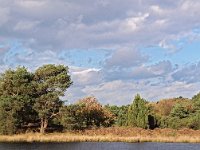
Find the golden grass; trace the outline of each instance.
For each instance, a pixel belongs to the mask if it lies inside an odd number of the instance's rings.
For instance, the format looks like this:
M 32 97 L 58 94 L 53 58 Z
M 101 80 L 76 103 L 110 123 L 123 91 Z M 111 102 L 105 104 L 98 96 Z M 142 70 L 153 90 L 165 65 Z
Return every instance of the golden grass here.
M 145 130 L 138 128 L 122 128 L 116 127 L 114 128 L 106 128 L 89 130 L 76 132 L 54 133 L 45 134 L 43 135 L 38 133 L 34 133 L 20 134 L 9 136 L 0 136 L 0 142 L 177 142 L 200 143 L 200 130 L 196 131 L 187 129 L 177 130 L 167 129 Z M 123 130 L 124 134 L 121 133 Z M 193 135 L 190 134 L 193 133 Z

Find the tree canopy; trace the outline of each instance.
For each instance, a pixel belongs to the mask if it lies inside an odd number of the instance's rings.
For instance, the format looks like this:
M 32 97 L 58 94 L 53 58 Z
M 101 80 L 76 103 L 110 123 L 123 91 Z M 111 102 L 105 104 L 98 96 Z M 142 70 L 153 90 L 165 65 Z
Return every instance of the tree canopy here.
M 123 126 L 155 129 L 153 128 L 172 128 L 176 129 L 183 128 L 200 129 L 200 93 L 198 93 L 191 99 L 180 97 L 162 100 L 155 102 L 146 101 L 138 93 L 131 104 L 121 106 L 113 105 L 103 105 L 93 96 L 83 98 L 74 103 L 69 105 L 63 102 L 61 98 L 72 84 L 71 78 L 67 66 L 61 65 L 48 64 L 40 67 L 33 72 L 24 67 L 18 67 L 15 69 L 9 69 L 3 72 L 0 76 L 0 134 L 12 134 L 30 131 L 45 133 L 46 132 L 60 130 L 82 130 L 90 128 L 94 128 L 116 126 Z
M 0 133 L 5 134 L 11 134 L 16 132 L 16 128 L 21 126 L 30 120 L 29 115 L 25 115 L 32 112 L 31 106 L 33 103 L 35 94 L 34 93 L 34 88 L 32 82 L 33 78 L 33 74 L 27 71 L 27 69 L 23 67 L 19 67 L 15 70 L 10 69 L 4 72 L 0 77 L 0 129 Z
M 127 125 L 129 126 L 145 128 L 148 128 L 148 108 L 146 104 L 146 101 L 142 98 L 141 98 L 139 94 L 137 94 L 134 99 L 133 103 L 129 106 L 128 111 L 127 117 L 128 115 L 127 121 Z
M 114 121 L 114 116 L 110 111 L 105 108 L 99 103 L 95 97 L 87 97 L 78 101 L 76 104 L 67 106 L 66 107 L 63 112 L 63 117 L 62 122 L 63 120 L 63 125 L 71 129 L 81 129 L 93 127 L 98 127 L 103 126 L 107 127 L 112 125 Z
M 60 65 L 56 66 L 57 65 L 44 65 L 36 70 L 34 73 L 29 72 L 25 67 L 19 67 L 15 70 L 10 69 L 6 71 L 1 75 L 0 80 L 0 109 L 1 113 L 0 118 L 6 122 L 1 121 L 2 125 L 1 128 L 3 129 L 0 132 L 4 134 L 15 133 L 15 129 L 21 127 L 26 124 L 37 121 L 33 119 L 39 119 L 41 125 L 40 132 L 44 133 L 46 128 L 48 124 L 49 119 L 52 119 L 59 112 L 59 108 L 62 106 L 62 102 L 59 97 L 64 95 L 64 93 L 68 87 L 72 84 L 72 82 L 68 73 L 68 68 L 64 66 Z M 33 116 L 37 114 L 37 117 Z M 9 125 L 9 128 L 5 127 Z

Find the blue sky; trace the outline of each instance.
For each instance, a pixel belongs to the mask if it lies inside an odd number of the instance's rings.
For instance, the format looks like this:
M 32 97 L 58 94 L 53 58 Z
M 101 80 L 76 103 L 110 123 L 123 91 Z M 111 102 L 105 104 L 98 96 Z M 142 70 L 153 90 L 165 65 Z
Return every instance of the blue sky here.
M 150 101 L 154 101 L 166 98 L 182 96 L 190 98 L 195 94 L 200 91 L 200 80 L 199 76 L 200 72 L 200 10 L 200 2 L 195 0 L 168 0 L 164 1 L 154 0 L 118 0 L 81 0 L 71 1 L 59 0 L 55 1 L 45 0 L 0 0 L 0 72 L 20 65 L 25 66 L 31 71 L 44 64 L 63 64 L 69 66 L 70 74 L 74 83 L 67 91 L 63 99 L 67 99 L 71 103 L 86 96 L 95 96 L 101 103 L 106 104 L 108 103 L 120 105 L 130 103 L 136 93 L 140 93 L 144 98 Z

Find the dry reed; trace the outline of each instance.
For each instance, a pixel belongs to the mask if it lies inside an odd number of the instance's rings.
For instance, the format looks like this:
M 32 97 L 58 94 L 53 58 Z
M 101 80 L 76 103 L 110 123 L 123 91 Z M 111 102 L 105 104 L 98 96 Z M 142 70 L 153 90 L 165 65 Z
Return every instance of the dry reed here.
M 72 132 L 58 133 L 54 133 L 44 134 L 34 133 L 18 134 L 10 136 L 0 136 L 0 142 L 179 142 L 200 143 L 200 130 L 196 130 L 184 129 L 180 130 L 164 129 L 146 130 L 138 128 L 124 128 L 114 127 L 112 128 L 104 128 Z

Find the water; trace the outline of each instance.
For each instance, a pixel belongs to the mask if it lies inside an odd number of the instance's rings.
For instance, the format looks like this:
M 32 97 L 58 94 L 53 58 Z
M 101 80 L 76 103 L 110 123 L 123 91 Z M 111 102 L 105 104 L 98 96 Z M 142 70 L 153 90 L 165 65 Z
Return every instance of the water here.
M 200 144 L 179 143 L 118 143 L 114 142 L 112 143 L 104 142 L 106 143 L 98 142 L 100 143 L 90 142 L 85 142 L 83 143 L 79 142 L 75 142 L 73 143 L 0 143 L 0 150 L 200 150 Z

